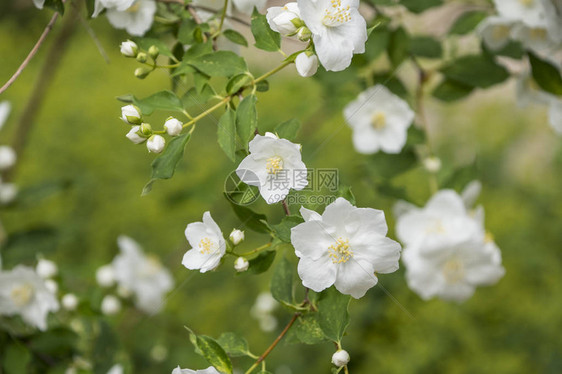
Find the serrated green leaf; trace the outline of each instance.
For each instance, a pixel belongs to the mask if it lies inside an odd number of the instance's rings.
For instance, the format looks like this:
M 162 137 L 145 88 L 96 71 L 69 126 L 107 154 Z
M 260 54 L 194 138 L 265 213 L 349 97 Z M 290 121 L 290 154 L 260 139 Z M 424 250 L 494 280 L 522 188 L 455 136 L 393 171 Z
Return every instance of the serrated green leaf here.
M 230 77 L 237 74 L 241 74 L 248 71 L 247 65 L 244 59 L 231 51 L 220 51 L 212 53 L 199 56 L 189 60 L 189 64 L 208 76 L 213 76 Z
M 276 126 L 274 130 L 277 135 L 282 138 L 292 141 L 296 138 L 301 125 L 299 119 L 291 119 Z
M 250 260 L 249 261 L 249 271 L 254 274 L 259 274 L 263 273 L 269 269 L 272 264 L 274 260 L 276 255 L 276 251 L 266 251 L 261 253 L 256 257 Z
M 509 73 L 504 67 L 497 64 L 490 56 L 482 55 L 470 55 L 461 57 L 452 62 L 447 66 L 441 69 L 441 71 L 447 79 L 472 87 L 487 88 L 504 81 L 509 77 Z
M 248 343 L 245 338 L 235 333 L 231 332 L 227 332 L 222 334 L 217 340 L 217 341 L 229 356 L 233 357 L 248 356 L 252 356 L 251 352 L 250 352 Z
M 318 323 L 327 338 L 335 342 L 340 342 L 349 323 L 350 317 L 349 318 L 348 308 L 351 297 L 348 295 L 343 295 L 333 287 L 331 287 L 321 293 L 318 303 Z
M 220 118 L 218 123 L 217 136 L 218 142 L 220 146 L 231 161 L 235 162 L 236 142 L 236 130 L 235 113 L 232 109 L 227 109 L 224 114 Z
M 133 103 L 138 106 L 141 111 L 142 115 L 148 115 L 152 114 L 156 110 L 164 110 L 183 111 L 183 106 L 181 101 L 172 91 L 165 90 L 156 93 L 146 98 L 142 99 L 138 99 L 135 97 L 133 97 Z
M 287 305 L 291 305 L 295 303 L 294 299 L 293 284 L 294 271 L 291 263 L 284 257 L 277 263 L 277 264 L 274 270 L 271 281 L 270 288 L 272 296 L 281 303 Z
M 257 99 L 255 95 L 252 94 L 245 97 L 240 103 L 236 112 L 236 128 L 245 150 L 248 150 L 248 144 L 257 129 L 257 111 L 256 107 Z
M 243 35 L 236 31 L 231 29 L 226 29 L 228 30 L 224 30 L 223 35 L 232 42 L 246 47 L 248 46 L 248 43 L 246 39 Z
M 281 42 L 280 34 L 274 31 L 270 28 L 265 15 L 260 14 L 254 7 L 254 9 L 251 20 L 251 30 L 255 40 L 256 41 L 254 45 L 255 47 L 263 50 L 268 51 L 274 52 L 279 50 Z
M 442 48 L 441 43 L 437 40 L 431 37 L 423 36 L 417 36 L 412 38 L 409 44 L 410 49 L 410 53 L 416 56 L 428 58 L 441 58 L 442 54 Z
M 532 69 L 532 75 L 537 84 L 545 91 L 558 96 L 562 95 L 562 77 L 558 68 L 554 65 L 540 58 L 531 52 L 527 52 L 529 57 Z
M 474 88 L 467 85 L 450 80 L 444 79 L 434 90 L 432 94 L 434 97 L 445 102 L 450 102 L 462 99 L 468 96 L 472 92 Z
M 183 19 L 178 30 L 177 38 L 182 44 L 187 45 L 197 45 L 197 43 L 194 44 L 195 41 L 194 32 L 197 27 L 196 21 L 190 18 L 186 19 Z
M 229 358 L 224 350 L 213 338 L 203 335 L 197 335 L 196 339 L 196 343 L 203 356 L 215 369 L 224 374 L 232 374 L 232 364 Z
M 153 183 L 157 180 L 166 179 L 170 179 L 174 174 L 176 168 L 179 162 L 183 157 L 185 147 L 191 136 L 190 132 L 173 138 L 169 143 L 161 155 L 154 160 L 152 164 L 152 174 L 151 179 L 145 186 L 142 193 L 144 195 L 148 194 L 151 191 Z
M 321 343 L 327 340 L 322 329 L 317 319 L 317 313 L 313 314 L 308 314 L 300 317 L 297 321 L 294 327 L 297 339 L 301 342 L 305 344 L 313 345 Z
M 455 34 L 460 35 L 464 35 L 469 33 L 473 31 L 477 27 L 479 23 L 487 17 L 488 13 L 483 11 L 470 11 L 464 13 L 459 17 L 457 18 L 455 22 L 449 30 L 449 34 L 453 35 Z

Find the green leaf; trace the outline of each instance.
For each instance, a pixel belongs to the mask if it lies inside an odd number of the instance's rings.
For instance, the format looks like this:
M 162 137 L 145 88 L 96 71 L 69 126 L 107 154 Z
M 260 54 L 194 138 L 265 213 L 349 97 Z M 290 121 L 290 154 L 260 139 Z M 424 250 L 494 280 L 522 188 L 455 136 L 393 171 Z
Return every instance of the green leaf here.
M 291 228 L 305 221 L 301 217 L 296 215 L 291 216 L 287 216 L 283 217 L 281 223 L 271 226 L 273 229 L 276 236 L 282 241 L 287 243 L 291 243 Z
M 281 303 L 287 305 L 293 305 L 295 302 L 294 298 L 293 285 L 294 270 L 292 265 L 284 256 L 278 263 L 273 273 L 270 286 L 271 293 L 274 298 Z
M 263 50 L 268 51 L 274 52 L 280 50 L 281 39 L 280 34 L 274 31 L 270 28 L 265 15 L 260 14 L 255 7 L 251 19 L 251 30 L 256 42 L 254 43 L 255 47 Z
M 294 328 L 294 335 L 296 335 L 297 340 L 305 344 L 313 345 L 321 343 L 327 340 L 322 329 L 321 328 L 317 318 L 317 313 L 301 316 L 296 322 Z
M 440 42 L 435 39 L 431 37 L 423 36 L 418 36 L 412 38 L 410 42 L 410 53 L 416 56 L 428 58 L 441 58 L 442 54 L 442 47 Z
M 296 138 L 301 125 L 299 119 L 291 119 L 276 126 L 274 130 L 277 135 L 282 138 L 292 141 Z
M 372 61 L 379 57 L 383 52 L 387 49 L 391 34 L 389 30 L 385 27 L 378 27 L 373 30 L 367 41 L 365 48 L 365 54 L 368 59 Z
M 444 79 L 434 90 L 432 94 L 434 97 L 445 102 L 450 102 L 462 99 L 469 95 L 473 90 L 474 88 L 470 86 L 450 80 Z
M 152 114 L 156 110 L 164 110 L 183 111 L 183 106 L 181 101 L 172 91 L 165 90 L 156 93 L 146 98 L 142 99 L 138 99 L 135 97 L 133 97 L 133 103 L 138 106 L 141 111 L 142 115 L 148 115 Z
M 227 332 L 222 334 L 217 340 L 217 341 L 227 354 L 232 357 L 249 356 L 253 356 L 250 351 L 248 343 L 245 338 L 235 333 L 231 332 Z
M 398 76 L 392 72 L 386 73 L 378 73 L 373 75 L 373 80 L 375 84 L 381 84 L 388 88 L 391 92 L 404 99 L 407 100 L 409 95 L 408 91 Z
M 350 186 L 343 186 L 343 185 L 339 187 L 337 194 L 338 197 L 342 197 L 349 201 L 352 205 L 356 205 L 356 200 L 354 195 Z
M 343 295 L 333 287 L 331 287 L 321 293 L 318 304 L 318 319 L 319 325 L 327 338 L 335 342 L 340 342 L 349 323 L 350 317 L 349 318 L 348 308 L 351 297 L 348 295 Z
M 464 35 L 469 33 L 473 31 L 478 25 L 481 21 L 487 17 L 488 13 L 483 11 L 471 11 L 462 14 L 461 16 L 457 18 L 455 22 L 449 30 L 449 34 L 453 35 L 455 34 L 460 35 Z
M 227 198 L 230 203 L 232 208 L 237 216 L 241 221 L 242 225 L 254 231 L 261 233 L 269 233 L 270 231 L 269 227 L 262 222 L 267 221 L 267 217 L 265 215 L 257 213 L 246 207 L 235 204 L 225 193 L 225 197 Z
M 0 254 L 4 268 L 12 267 L 21 264 L 31 264 L 35 262 L 38 252 L 46 255 L 53 252 L 57 249 L 59 241 L 59 233 L 54 227 L 46 226 L 28 228 L 12 233 L 0 248 Z
M 509 76 L 508 71 L 503 67 L 497 64 L 491 57 L 484 55 L 471 55 L 458 58 L 447 66 L 441 69 L 441 72 L 450 80 L 472 87 L 487 88 L 505 81 Z
M 151 179 L 145 186 L 141 195 L 147 195 L 152 190 L 152 185 L 156 180 L 169 179 L 173 176 L 176 168 L 179 162 L 183 157 L 185 147 L 191 136 L 190 132 L 173 138 L 169 143 L 161 155 L 156 158 L 152 163 L 152 174 Z
M 223 349 L 219 343 L 212 338 L 204 335 L 196 335 L 196 344 L 202 355 L 215 369 L 222 373 L 227 374 L 232 374 L 232 364 L 224 349 Z
M 191 19 L 183 19 L 178 31 L 177 37 L 178 41 L 185 45 L 199 45 L 195 41 L 194 33 L 196 28 L 197 28 L 197 24 L 195 20 Z
M 537 84 L 545 91 L 558 96 L 562 95 L 562 77 L 558 68 L 549 62 L 541 59 L 531 52 L 527 52 L 529 57 L 532 69 L 532 75 Z
M 19 374 L 28 372 L 27 367 L 31 360 L 31 354 L 25 346 L 21 344 L 11 344 L 6 347 L 2 348 L 2 366 L 6 374 Z
M 482 47 L 483 51 L 484 51 L 490 55 L 504 56 L 509 57 L 515 59 L 520 59 L 526 55 L 525 51 L 521 42 L 510 40 L 504 47 L 499 50 L 489 50 L 485 44 L 486 43 L 482 43 Z
M 406 7 L 410 11 L 417 14 L 421 13 L 430 8 L 435 7 L 442 5 L 443 1 L 441 0 L 401 0 L 400 3 Z
M 224 114 L 220 118 L 218 123 L 217 136 L 218 142 L 220 146 L 223 150 L 229 159 L 234 162 L 236 157 L 236 130 L 235 113 L 232 109 L 227 109 Z
M 248 70 L 245 60 L 236 54 L 230 51 L 219 51 L 213 53 L 202 55 L 190 60 L 189 63 L 203 73 L 209 76 L 216 76 L 229 77 L 238 74 L 246 73 Z
M 391 33 L 389 43 L 387 48 L 387 52 L 390 60 L 393 66 L 397 67 L 405 60 L 409 53 L 410 45 L 410 40 L 409 36 L 404 28 L 400 27 Z
M 236 128 L 245 150 L 248 150 L 248 144 L 257 129 L 258 118 L 256 106 L 257 97 L 252 94 L 245 97 L 240 103 L 236 112 Z
M 118 339 L 115 333 L 111 328 L 108 323 L 100 319 L 99 322 L 99 333 L 94 341 L 93 348 L 92 358 L 95 374 L 106 374 L 114 364 L 113 359 L 119 347 Z
M 261 253 L 256 257 L 250 260 L 249 261 L 249 271 L 255 274 L 259 274 L 263 273 L 269 269 L 272 264 L 274 260 L 276 255 L 276 251 L 266 251 Z
M 246 47 L 248 46 L 248 43 L 246 39 L 243 35 L 236 31 L 231 29 L 228 29 L 223 32 L 224 36 L 232 42 Z
M 238 92 L 243 87 L 251 82 L 251 77 L 247 74 L 238 74 L 229 79 L 226 86 L 226 91 L 228 95 L 232 95 Z
M 56 12 L 60 13 L 60 15 L 64 15 L 65 8 L 63 3 L 62 0 L 45 0 L 44 5 L 44 7 L 49 8 L 55 11 Z
M 418 165 L 418 159 L 415 151 L 411 148 L 404 148 L 400 154 L 388 154 L 380 152 L 373 155 L 370 158 L 368 166 L 371 171 L 372 176 L 379 178 L 391 179 L 413 168 Z

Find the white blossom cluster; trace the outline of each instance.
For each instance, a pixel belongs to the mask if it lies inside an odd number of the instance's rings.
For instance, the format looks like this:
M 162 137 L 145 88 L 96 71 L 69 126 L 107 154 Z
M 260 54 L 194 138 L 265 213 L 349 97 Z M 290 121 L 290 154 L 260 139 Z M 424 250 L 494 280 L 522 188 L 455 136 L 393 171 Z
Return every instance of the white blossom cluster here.
M 491 237 L 484 229 L 484 212 L 481 206 L 472 208 L 480 189 L 480 182 L 472 182 L 461 196 L 452 190 L 442 190 L 435 194 L 424 207 L 420 208 L 402 203 L 397 208 L 397 235 L 404 245 L 403 261 L 406 267 L 406 277 L 408 286 L 425 300 L 437 297 L 446 300 L 461 302 L 472 296 L 476 287 L 495 284 L 506 273 L 501 264 L 501 252 Z
M 530 50 L 548 60 L 562 70 L 561 63 L 552 57 L 562 53 L 562 2 L 554 0 L 493 0 L 499 15 L 486 18 L 478 27 L 478 32 L 489 49 L 496 51 L 502 49 L 512 40 L 520 42 L 524 48 Z M 518 95 L 520 104 L 525 106 L 530 103 L 540 104 L 548 107 L 548 116 L 550 125 L 557 133 L 562 135 L 562 100 L 558 97 L 542 91 L 532 79 L 528 71 L 520 75 L 518 85 Z

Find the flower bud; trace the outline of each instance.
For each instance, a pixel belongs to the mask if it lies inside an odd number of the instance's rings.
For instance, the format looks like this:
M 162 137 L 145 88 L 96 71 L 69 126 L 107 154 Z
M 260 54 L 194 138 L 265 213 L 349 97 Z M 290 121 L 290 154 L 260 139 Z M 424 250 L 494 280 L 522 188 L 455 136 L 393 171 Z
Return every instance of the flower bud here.
M 231 233 L 229 237 L 231 242 L 235 245 L 237 245 L 244 240 L 245 236 L 243 231 L 236 229 L 234 229 Z
M 148 68 L 142 67 L 140 67 L 135 70 L 134 74 L 137 78 L 142 79 L 146 78 L 151 72 L 153 70 Z
M 176 136 L 180 134 L 182 132 L 183 128 L 183 123 L 175 118 L 171 117 L 169 117 L 166 121 L 164 125 L 164 127 L 169 135 L 172 136 Z
M 238 272 L 243 272 L 249 269 L 249 263 L 247 259 L 243 257 L 238 257 L 235 262 L 234 265 L 235 270 Z
M 11 183 L 1 183 L 1 180 L 0 182 L 0 204 L 8 204 L 15 200 L 15 197 L 16 199 L 18 193 L 18 189 L 15 184 Z
M 79 301 L 75 294 L 69 293 L 70 294 L 66 294 L 63 296 L 61 301 L 63 308 L 69 311 L 73 311 L 77 308 Z
M 340 349 L 333 354 L 332 358 L 332 362 L 336 367 L 340 367 L 344 366 L 348 364 L 350 360 L 350 357 L 347 351 Z
M 8 169 L 14 165 L 16 161 L 17 157 L 15 152 L 11 147 L 7 146 L 0 146 L 0 171 Z
M 54 294 L 56 294 L 58 291 L 58 283 L 51 279 L 47 279 L 46 281 L 45 279 L 45 286 L 47 289 L 49 291 Z
M 157 46 L 153 45 L 148 49 L 148 53 L 152 59 L 156 59 L 158 57 L 159 53 L 159 48 Z
M 303 77 L 309 77 L 313 75 L 317 72 L 318 66 L 318 57 L 314 54 L 309 54 L 309 52 L 302 52 L 296 57 L 295 61 L 295 65 L 298 73 Z
M 96 274 L 96 280 L 98 284 L 102 287 L 110 287 L 114 285 L 115 283 L 115 274 L 112 266 L 110 265 L 105 265 L 97 269 Z
M 136 56 L 136 60 L 141 63 L 145 63 L 148 59 L 148 55 L 146 53 L 142 52 L 141 52 Z
M 161 153 L 163 150 L 165 146 L 165 140 L 162 136 L 158 135 L 153 135 L 148 139 L 147 144 L 148 151 L 152 153 Z
M 127 133 L 126 137 L 134 143 L 137 144 L 139 144 L 145 141 L 146 139 L 138 134 L 140 130 L 140 126 L 135 126 L 131 128 L 131 130 Z
M 267 10 L 266 17 L 271 29 L 285 36 L 293 34 L 297 31 L 298 28 L 304 25 L 303 21 L 300 18 L 300 14 L 297 3 L 293 2 L 287 4 L 283 7 L 272 7 Z
M 152 128 L 150 124 L 146 123 L 142 123 L 140 126 L 140 133 L 143 135 L 148 136 L 152 135 Z
M 297 32 L 296 35 L 299 40 L 304 42 L 309 41 L 312 35 L 312 32 L 305 26 L 301 27 L 300 27 Z
M 123 56 L 128 57 L 133 57 L 137 56 L 138 52 L 138 48 L 137 44 L 130 40 L 121 43 L 120 47 L 120 51 Z
M 437 173 L 441 168 L 441 160 L 437 157 L 433 156 L 429 156 L 431 157 L 428 157 L 423 160 L 423 164 L 427 171 L 431 173 Z
M 39 276 L 45 279 L 51 278 L 55 276 L 58 272 L 58 268 L 56 264 L 52 261 L 44 259 L 40 259 L 36 267 L 36 271 Z
M 130 104 L 121 108 L 122 115 L 121 119 L 126 123 L 133 125 L 140 125 L 142 122 L 142 116 L 139 108 L 134 105 Z
M 119 299 L 115 296 L 111 295 L 106 295 L 103 299 L 101 305 L 101 310 L 103 314 L 108 315 L 113 315 L 117 313 L 121 310 L 121 303 Z
M 119 285 L 117 288 L 117 294 L 122 298 L 128 298 L 132 296 L 132 290 L 127 287 L 123 286 L 124 285 Z

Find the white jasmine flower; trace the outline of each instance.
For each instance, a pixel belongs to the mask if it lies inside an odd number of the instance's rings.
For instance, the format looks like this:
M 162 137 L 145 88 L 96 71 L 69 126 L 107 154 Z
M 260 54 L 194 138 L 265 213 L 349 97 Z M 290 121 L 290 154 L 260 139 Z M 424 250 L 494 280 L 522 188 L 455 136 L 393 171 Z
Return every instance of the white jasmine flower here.
M 124 372 L 123 366 L 119 364 L 115 364 L 115 365 L 111 367 L 107 374 L 123 374 Z
M 59 304 L 55 296 L 47 287 L 44 280 L 32 269 L 28 267 L 19 265 L 10 271 L 0 271 L 0 315 L 12 316 L 13 315 L 20 315 L 25 322 L 43 331 L 47 330 L 47 316 L 49 312 L 56 312 L 59 308 Z
M 221 374 L 215 368 L 211 366 L 206 369 L 201 370 L 181 369 L 178 365 L 172 372 L 172 374 Z
M 273 297 L 271 293 L 266 291 L 259 294 L 256 300 L 254 305 L 251 310 L 251 314 L 255 316 L 262 314 L 269 314 L 273 312 L 277 308 L 279 304 Z
M 131 7 L 135 1 L 136 0 L 96 0 L 100 2 L 103 7 L 110 9 L 114 9 L 120 11 L 124 11 Z
M 12 183 L 2 183 L 0 179 L 0 204 L 8 204 L 15 200 L 15 197 L 16 199 L 18 193 L 18 189 L 16 185 Z
M 120 48 L 120 53 L 126 57 L 136 57 L 138 52 L 138 47 L 136 43 L 130 40 L 121 43 Z
M 142 36 L 149 30 L 153 23 L 154 15 L 156 12 L 156 2 L 153 0 L 137 0 L 131 7 L 123 11 L 115 9 L 108 9 L 106 14 L 109 21 L 116 29 L 125 29 L 130 34 L 136 36 Z
M 170 273 L 155 256 L 145 255 L 137 242 L 127 236 L 121 235 L 117 240 L 120 252 L 114 259 L 112 263 L 118 285 L 130 290 L 135 296 L 135 304 L 138 308 L 147 313 L 156 313 L 164 306 L 164 295 L 173 288 L 173 280 Z
M 397 221 L 396 230 L 399 240 L 407 246 L 419 246 L 423 252 L 429 252 L 436 250 L 447 244 L 457 242 L 463 242 L 469 239 L 483 239 L 485 234 L 484 229 L 479 221 L 468 214 L 463 200 L 454 190 L 441 190 L 433 196 L 424 208 L 415 208 L 400 216 Z
M 79 301 L 75 294 L 69 293 L 63 296 L 61 301 L 63 308 L 69 311 L 75 311 L 79 303 Z
M 308 77 L 312 76 L 317 73 L 318 65 L 318 58 L 316 55 L 311 53 L 310 55 L 306 52 L 302 52 L 296 57 L 295 61 L 295 65 L 298 73 L 303 77 Z
M 237 245 L 243 241 L 245 237 L 244 233 L 245 232 L 237 229 L 233 229 L 233 230 L 230 235 L 229 238 L 232 243 L 232 244 Z
M 300 18 L 300 12 L 296 2 L 290 2 L 281 7 L 271 7 L 267 9 L 266 17 L 271 29 L 279 33 L 284 36 L 294 35 L 298 29 L 304 25 L 303 21 Z
M 135 144 L 140 144 L 147 140 L 146 138 L 139 135 L 140 127 L 141 126 L 133 126 L 130 131 L 126 134 L 126 136 L 129 140 Z
M 184 234 L 192 248 L 186 252 L 181 263 L 188 269 L 193 270 L 198 270 L 202 273 L 215 269 L 219 264 L 226 251 L 226 244 L 221 229 L 212 218 L 208 211 L 203 214 L 202 222 L 197 222 L 188 224 Z
M 290 189 L 301 190 L 308 184 L 306 167 L 301 158 L 301 145 L 293 143 L 285 139 L 280 139 L 275 135 L 267 132 L 265 136 L 257 135 L 249 144 L 249 148 L 250 154 L 241 162 L 236 171 L 237 174 L 244 183 L 258 187 L 261 195 L 268 204 L 276 203 L 284 199 L 289 194 Z
M 115 283 L 115 273 L 113 267 L 110 265 L 105 265 L 97 269 L 96 274 L 96 280 L 99 286 L 107 288 L 108 287 L 112 287 Z
M 102 300 L 101 306 L 101 310 L 104 315 L 114 315 L 118 313 L 121 309 L 121 302 L 116 296 L 112 295 L 106 295 Z
M 353 142 L 356 150 L 360 153 L 371 154 L 381 150 L 386 153 L 399 153 L 407 142 L 407 131 L 414 119 L 415 115 L 406 102 L 392 93 L 384 85 L 376 85 L 361 93 L 356 100 L 347 105 L 344 110 L 344 115 L 347 122 L 353 130 Z
M 164 150 L 165 144 L 165 140 L 162 136 L 158 135 L 152 135 L 148 140 L 146 145 L 149 152 L 154 153 L 160 153 Z
M 253 14 L 252 13 L 255 6 L 259 11 L 263 10 L 267 2 L 267 0 L 233 0 L 234 5 L 236 9 L 240 12 L 249 15 Z
M 17 157 L 15 151 L 9 146 L 0 146 L 0 171 L 6 170 L 10 168 L 16 163 Z
M 562 100 L 558 99 L 552 99 L 549 108 L 549 112 L 548 116 L 551 127 L 560 135 L 562 135 Z
M 43 9 L 43 8 L 45 1 L 46 0 L 33 0 L 34 5 L 39 9 Z
M 247 271 L 249 267 L 249 263 L 247 259 L 243 257 L 239 257 L 235 260 L 234 267 L 237 272 L 242 272 Z
M 36 269 L 37 274 L 41 277 L 45 279 L 54 277 L 58 272 L 58 268 L 56 264 L 52 261 L 45 259 L 40 259 L 37 264 Z
M 494 0 L 494 3 L 500 15 L 505 18 L 514 21 L 519 21 L 531 27 L 543 26 L 545 22 L 545 11 L 540 0 Z
M 525 48 L 532 50 L 539 53 L 547 51 L 553 47 L 554 43 L 550 39 L 549 35 L 545 27 L 530 27 L 523 24 L 518 24 L 513 27 L 512 33 L 512 37 L 516 40 L 520 41 Z
M 336 367 L 340 367 L 344 366 L 348 364 L 350 360 L 350 356 L 348 352 L 342 349 L 338 349 L 333 355 L 332 358 L 332 362 Z
M 493 242 L 484 242 L 480 239 L 468 238 L 466 240 L 446 243 L 429 255 L 425 254 L 417 247 L 409 247 L 404 250 L 403 259 L 406 269 L 406 277 L 409 287 L 425 300 L 435 297 L 441 298 L 445 300 L 461 302 L 471 297 L 477 286 L 494 284 L 504 275 L 505 271 L 501 265 L 501 254 Z
M 130 104 L 129 105 L 123 106 L 121 109 L 122 114 L 121 119 L 126 123 L 133 125 L 140 125 L 142 122 L 142 115 L 139 108 L 134 105 Z
M 508 44 L 510 40 L 511 32 L 514 22 L 511 20 L 495 16 L 491 16 L 482 21 L 478 26 L 476 31 L 481 37 L 488 48 L 493 51 L 500 50 Z
M 170 136 L 175 136 L 180 135 L 183 129 L 183 123 L 177 119 L 172 117 L 169 117 L 166 121 L 164 125 L 164 127 L 167 132 Z
M 301 214 L 309 219 L 291 229 L 291 241 L 300 260 L 298 266 L 298 273 L 303 282 L 304 286 L 318 292 L 335 285 L 336 289 L 342 293 L 358 298 L 362 297 L 378 280 L 375 273 L 390 273 L 397 270 L 401 247 L 398 243 L 386 237 L 388 231 L 383 211 L 367 208 L 356 208 L 343 198 L 338 198 L 335 202 L 327 206 L 322 216 L 315 215 L 301 207 Z
M 0 130 L 2 129 L 11 111 L 11 103 L 8 101 L 3 101 L 1 102 L 0 103 Z
M 298 0 L 298 5 L 301 17 L 312 34 L 315 49 L 321 63 L 327 71 L 342 71 L 350 65 L 353 54 L 364 53 L 367 37 L 366 22 L 358 10 L 359 0 Z

